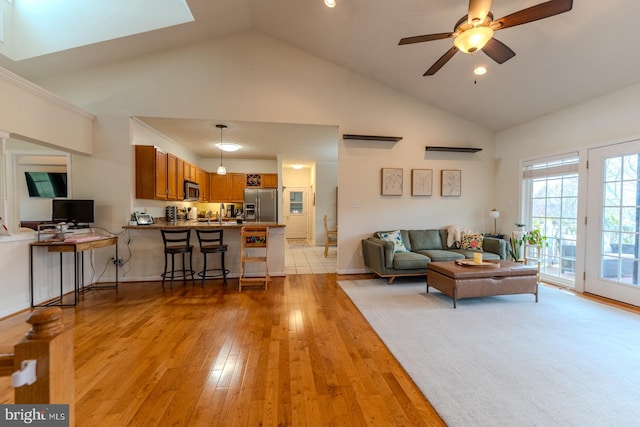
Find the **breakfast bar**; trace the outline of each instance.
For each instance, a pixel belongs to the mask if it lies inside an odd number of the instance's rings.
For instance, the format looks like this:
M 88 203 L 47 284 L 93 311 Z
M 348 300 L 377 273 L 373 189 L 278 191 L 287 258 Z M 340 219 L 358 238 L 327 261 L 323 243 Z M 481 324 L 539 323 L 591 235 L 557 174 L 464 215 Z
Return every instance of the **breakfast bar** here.
M 220 228 L 224 231 L 223 240 L 228 247 L 225 257 L 225 266 L 229 271 L 228 278 L 240 278 L 241 266 L 241 242 L 240 231 L 244 225 L 260 225 L 269 227 L 268 267 L 271 276 L 284 276 L 285 225 L 272 222 L 249 222 L 239 223 L 235 221 L 195 220 L 182 220 L 170 222 L 156 218 L 153 224 L 145 225 L 130 225 L 124 226 L 128 233 L 128 246 L 132 254 L 131 261 L 131 272 L 127 280 L 158 280 L 163 270 L 164 265 L 163 244 L 160 229 L 188 229 L 192 230 Z M 193 234 L 191 243 L 194 247 L 193 252 L 193 270 L 198 271 L 202 270 L 203 260 L 198 247 L 197 240 Z M 216 268 L 221 266 L 214 264 L 220 260 L 216 259 L 213 265 L 207 268 Z

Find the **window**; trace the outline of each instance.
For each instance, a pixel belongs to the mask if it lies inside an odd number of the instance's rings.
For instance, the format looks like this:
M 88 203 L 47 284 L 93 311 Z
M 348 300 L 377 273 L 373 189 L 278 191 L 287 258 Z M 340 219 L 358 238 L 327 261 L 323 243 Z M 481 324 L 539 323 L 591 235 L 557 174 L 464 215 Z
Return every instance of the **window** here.
M 614 278 L 621 282 L 638 285 L 638 248 L 640 229 L 639 225 L 640 211 L 640 196 L 639 185 L 640 175 L 638 166 L 640 155 L 635 154 L 616 157 L 606 158 L 604 168 L 605 174 L 602 213 L 602 231 L 603 235 L 601 256 L 602 276 L 606 278 Z
M 577 152 L 564 156 L 543 160 L 539 160 L 525 164 L 523 171 L 524 184 L 525 220 L 529 230 L 538 229 L 547 239 L 548 246 L 542 248 L 541 255 L 541 273 L 547 281 L 573 286 L 575 279 L 576 240 L 577 226 L 578 192 L 578 161 Z
M 303 214 L 304 203 L 303 202 L 303 191 L 290 191 L 290 202 L 289 204 L 290 214 Z

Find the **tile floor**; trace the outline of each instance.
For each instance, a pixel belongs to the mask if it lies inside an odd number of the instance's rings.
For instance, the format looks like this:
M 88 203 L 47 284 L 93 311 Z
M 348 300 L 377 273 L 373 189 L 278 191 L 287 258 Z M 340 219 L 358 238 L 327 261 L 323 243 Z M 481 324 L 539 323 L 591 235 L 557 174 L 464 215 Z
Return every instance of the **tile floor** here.
M 337 248 L 330 245 L 327 258 L 324 257 L 324 246 L 311 246 L 306 240 L 296 239 L 287 239 L 287 243 L 285 246 L 285 274 L 313 274 L 336 273 L 337 257 Z

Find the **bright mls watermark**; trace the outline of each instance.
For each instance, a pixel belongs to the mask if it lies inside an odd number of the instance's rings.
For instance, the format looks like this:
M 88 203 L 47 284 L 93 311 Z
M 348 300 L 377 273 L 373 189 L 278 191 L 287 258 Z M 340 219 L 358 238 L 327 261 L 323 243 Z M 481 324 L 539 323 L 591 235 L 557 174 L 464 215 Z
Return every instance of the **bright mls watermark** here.
M 69 404 L 0 404 L 0 426 L 19 426 L 30 425 L 46 427 L 69 427 Z

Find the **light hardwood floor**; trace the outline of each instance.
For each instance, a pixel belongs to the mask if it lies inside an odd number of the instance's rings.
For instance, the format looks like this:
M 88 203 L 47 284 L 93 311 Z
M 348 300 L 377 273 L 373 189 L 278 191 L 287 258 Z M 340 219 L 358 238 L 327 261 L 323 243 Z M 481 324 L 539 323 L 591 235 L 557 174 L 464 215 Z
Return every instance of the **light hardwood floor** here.
M 230 280 L 228 289 L 215 280 L 204 287 L 179 284 L 163 291 L 158 282 L 122 283 L 120 290 L 95 290 L 82 295 L 79 307 L 64 310 L 65 325 L 75 330 L 75 385 L 77 426 L 115 426 L 168 425 L 201 426 L 256 426 L 260 425 L 297 426 L 331 425 L 338 426 L 444 425 L 435 411 L 337 284 L 335 274 L 314 274 L 274 278 L 267 291 L 248 289 L 239 294 L 236 280 Z M 6 351 L 24 335 L 29 326 L 24 323 L 27 312 L 0 321 L 0 350 Z M 9 378 L 0 378 L 0 403 L 13 403 L 13 396 Z

